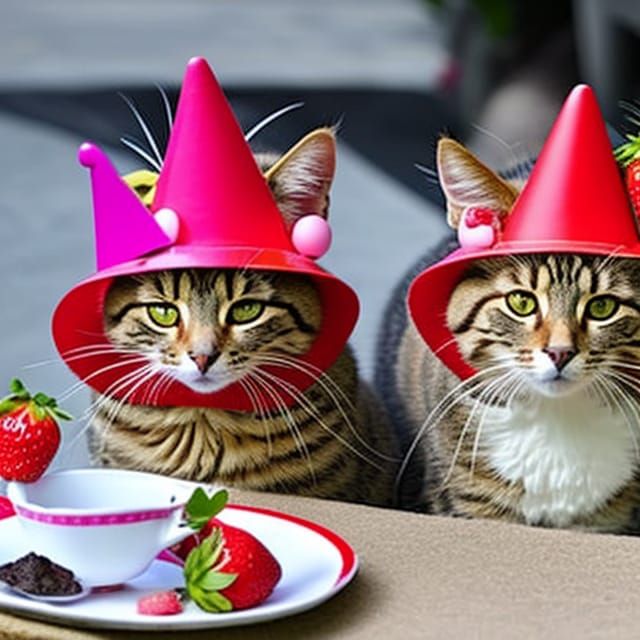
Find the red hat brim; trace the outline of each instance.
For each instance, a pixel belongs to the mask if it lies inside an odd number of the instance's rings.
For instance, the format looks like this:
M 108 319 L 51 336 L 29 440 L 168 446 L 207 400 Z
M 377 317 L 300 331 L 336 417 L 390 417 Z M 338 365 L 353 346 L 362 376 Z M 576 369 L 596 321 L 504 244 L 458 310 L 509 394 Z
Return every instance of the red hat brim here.
M 476 260 L 484 260 L 518 254 L 554 254 L 565 253 L 609 256 L 614 255 L 619 258 L 640 258 L 640 242 L 629 246 L 587 242 L 551 241 L 539 241 L 535 242 L 499 242 L 489 249 L 481 250 L 471 250 L 459 249 L 451 253 L 442 260 L 428 268 L 416 277 L 409 288 L 408 297 L 409 313 L 418 331 L 433 353 L 457 376 L 462 379 L 470 378 L 476 371 L 469 363 L 465 361 L 458 348 L 456 338 L 447 326 L 447 307 L 452 294 L 466 269 Z
M 232 247 L 189 246 L 177 245 L 155 254 L 121 264 L 99 272 L 81 282 L 65 295 L 56 308 L 52 322 L 53 337 L 60 355 L 79 378 L 100 393 L 115 389 L 110 395 L 119 398 L 127 396 L 131 386 L 118 387 L 118 381 L 138 367 L 125 356 L 110 352 L 111 345 L 104 332 L 103 313 L 105 296 L 114 278 L 165 270 L 198 268 L 235 269 L 241 268 L 297 274 L 310 277 L 318 291 L 323 311 L 322 326 L 310 350 L 300 357 L 300 370 L 264 367 L 303 391 L 334 363 L 344 348 L 358 317 L 359 307 L 357 296 L 349 286 L 304 256 L 281 250 Z M 176 381 L 153 402 L 159 406 L 192 406 L 244 411 L 255 409 L 251 399 L 239 384 L 235 383 L 215 393 L 200 394 Z M 159 380 L 155 376 L 128 396 L 127 401 L 134 404 L 149 401 L 154 384 Z M 285 404 L 292 404 L 296 399 L 281 391 Z M 262 404 L 270 407 L 276 404 L 265 395 Z

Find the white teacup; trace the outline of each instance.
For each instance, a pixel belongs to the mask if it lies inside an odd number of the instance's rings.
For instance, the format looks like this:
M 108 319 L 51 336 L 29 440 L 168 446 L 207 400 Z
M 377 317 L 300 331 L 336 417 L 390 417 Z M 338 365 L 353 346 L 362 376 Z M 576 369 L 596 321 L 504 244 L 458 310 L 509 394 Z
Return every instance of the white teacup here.
M 192 532 L 182 521 L 183 508 L 194 488 L 194 484 L 158 475 L 113 469 L 76 469 L 50 473 L 34 483 L 11 482 L 8 486 L 8 497 L 12 501 L 23 531 L 27 548 L 69 569 L 88 586 L 105 586 L 123 583 L 143 573 L 159 552 L 189 536 Z

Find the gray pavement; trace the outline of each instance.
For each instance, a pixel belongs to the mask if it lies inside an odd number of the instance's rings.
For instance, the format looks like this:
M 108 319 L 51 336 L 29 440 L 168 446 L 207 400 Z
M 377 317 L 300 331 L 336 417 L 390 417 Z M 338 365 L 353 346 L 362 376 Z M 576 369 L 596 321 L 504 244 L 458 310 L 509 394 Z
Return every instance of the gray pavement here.
M 229 2 L 86 2 L 66 0 L 54 2 L 4 2 L 0 11 L 0 87 L 79 86 L 106 85 L 118 89 L 130 82 L 179 81 L 186 61 L 194 53 L 207 55 L 223 81 L 256 85 L 305 83 L 312 87 L 333 84 L 430 88 L 435 78 L 436 59 L 444 59 L 441 50 L 429 36 L 435 29 L 414 0 L 297 2 L 284 0 Z M 60 395 L 76 382 L 56 354 L 49 332 L 52 309 L 66 290 L 94 270 L 93 233 L 88 175 L 76 162 L 75 153 L 81 139 L 48 126 L 0 113 L 0 217 L 0 272 L 5 274 L 0 316 L 2 343 L 0 386 L 17 373 L 34 388 Z M 351 284 L 361 296 L 362 314 L 352 340 L 366 378 L 372 375 L 375 338 L 383 306 L 397 280 L 415 259 L 442 236 L 445 227 L 440 212 L 345 145 L 341 143 L 331 213 L 335 242 L 323 264 Z M 66 429 L 64 447 L 56 462 L 60 465 L 83 464 L 87 459 L 82 438 L 72 448 L 71 443 L 81 426 L 79 422 Z M 64 404 L 79 417 L 88 404 L 88 393 L 83 389 Z M 113 158 L 122 171 L 135 166 L 130 154 L 116 153 Z M 411 171 L 413 158 L 407 158 L 407 171 Z
M 3 0 L 0 7 L 0 86 L 125 86 L 130 83 L 151 82 L 175 83 L 181 78 L 186 60 L 195 55 L 207 56 L 223 84 L 334 86 L 370 86 L 429 90 L 445 60 L 437 26 L 429 17 L 421 0 L 226 0 Z

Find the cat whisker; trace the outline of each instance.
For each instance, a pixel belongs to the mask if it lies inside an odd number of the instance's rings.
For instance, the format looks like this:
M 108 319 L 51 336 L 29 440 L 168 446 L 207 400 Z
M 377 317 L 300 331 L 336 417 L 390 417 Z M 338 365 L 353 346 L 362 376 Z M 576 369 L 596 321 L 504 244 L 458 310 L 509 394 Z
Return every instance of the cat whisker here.
M 116 395 L 120 393 L 125 387 L 141 373 L 152 369 L 154 365 L 145 359 L 140 359 L 140 366 L 114 380 L 110 385 L 100 392 L 100 400 L 105 403 L 112 401 Z
M 145 389 L 144 393 L 141 398 L 140 404 L 145 405 L 152 405 L 151 399 L 155 394 L 158 388 L 158 386 L 164 382 L 164 372 L 159 371 L 156 368 L 156 379 Z
M 634 449 L 636 460 L 640 459 L 640 450 L 637 438 L 627 412 L 622 405 L 622 403 L 630 410 L 634 417 L 636 422 L 636 430 L 640 419 L 637 409 L 624 392 L 615 382 L 610 380 L 599 374 L 596 374 L 600 383 L 604 388 L 609 390 L 614 403 L 618 410 L 623 415 Z
M 428 181 L 433 184 L 439 184 L 439 181 L 437 171 L 433 169 L 418 163 L 414 163 L 414 167 L 420 172 L 425 175 Z
M 276 389 L 273 388 L 270 378 L 264 372 L 254 371 L 249 374 L 252 380 L 267 393 L 267 395 L 271 398 L 288 427 L 294 440 L 296 447 L 302 456 L 306 461 L 312 482 L 315 487 L 317 481 L 310 453 L 303 436 L 296 423 L 294 418 L 286 404 Z
M 497 386 L 499 392 L 502 384 L 515 374 L 510 370 L 488 383 L 475 400 L 459 436 L 449 468 L 441 484 L 444 490 L 453 473 L 456 463 L 461 451 L 464 440 L 472 424 L 476 414 L 479 408 L 483 403 L 485 397 L 492 393 Z
M 504 404 L 507 411 L 510 412 L 512 401 L 526 382 L 520 373 L 516 370 L 511 378 L 507 380 L 503 387 L 498 388 L 490 400 L 486 402 L 477 427 L 473 445 L 469 475 L 469 481 L 473 480 L 477 457 L 481 438 L 482 430 L 489 412 L 493 405 L 493 401 L 501 396 L 504 396 Z
M 493 366 L 480 371 L 459 383 L 444 396 L 429 413 L 418 430 L 407 450 L 401 463 L 396 478 L 394 488 L 396 499 L 399 497 L 402 478 L 421 439 L 434 428 L 440 421 L 455 405 L 464 400 L 492 380 L 482 380 L 483 377 L 494 375 L 496 371 L 507 368 L 507 363 Z
M 382 471 L 385 469 L 368 457 L 350 442 L 330 428 L 322 418 L 315 406 L 294 385 L 273 374 L 262 371 L 260 373 L 269 377 L 275 385 L 276 384 L 294 398 L 294 399 L 307 413 L 311 418 L 315 419 L 319 426 L 334 437 L 342 444 L 363 461 Z
M 87 386 L 88 382 L 98 376 L 118 368 L 131 365 L 142 362 L 148 362 L 147 357 L 136 357 L 133 356 L 100 368 L 76 382 L 64 392 L 59 395 L 59 401 L 62 402 L 68 399 Z
M 90 345 L 86 345 L 65 351 L 61 355 L 68 361 L 72 361 L 75 359 L 80 359 L 80 353 L 85 352 L 91 352 L 96 349 L 101 348 L 101 352 L 96 352 L 95 355 L 101 355 L 109 353 L 139 353 L 134 350 L 125 350 L 117 348 L 105 342 Z M 22 366 L 22 369 L 27 370 L 34 369 L 39 367 L 57 364 L 64 364 L 64 361 L 59 358 L 50 359 L 28 364 Z M 89 353 L 87 357 L 93 354 Z M 77 356 L 73 354 L 78 354 Z
M 79 438 L 85 435 L 91 424 L 102 407 L 111 400 L 107 395 L 102 395 L 89 406 L 80 418 L 84 423 L 84 427 L 79 431 L 71 442 L 71 447 L 75 446 Z M 142 367 L 141 369 L 137 369 L 127 374 L 108 387 L 106 391 L 113 393 L 117 393 L 120 387 L 123 387 L 135 380 L 137 376 L 141 375 L 141 371 L 146 367 Z
M 150 399 L 150 403 L 155 406 L 159 403 L 160 399 L 165 392 L 174 384 L 175 380 L 173 376 L 170 372 L 165 371 L 160 373 L 159 377 L 160 381 L 154 394 Z
M 594 274 L 600 274 L 618 255 L 624 248 L 623 246 L 617 247 L 607 255 L 602 260 L 598 259 L 597 265 L 594 270 Z
M 293 356 L 283 355 L 279 355 L 278 357 L 309 376 L 316 382 L 321 380 L 327 383 L 340 397 L 343 402 L 347 405 L 349 409 L 355 409 L 353 402 L 327 372 L 309 362 L 300 359 Z
M 105 432 L 108 432 L 118 416 L 123 407 L 141 386 L 147 382 L 156 374 L 156 370 L 155 365 L 150 365 L 143 367 L 139 370 L 139 376 L 133 380 L 129 380 L 121 389 L 131 386 L 119 399 L 110 398 L 111 402 L 115 400 L 115 404 L 107 411 L 106 420 Z M 116 394 L 116 391 L 111 392 Z
M 129 97 L 124 94 L 120 93 L 120 96 L 125 102 L 134 116 L 140 127 L 157 160 L 156 166 L 160 172 L 163 163 L 163 159 L 155 139 L 150 130 L 144 118 L 133 101 Z
M 162 100 L 165 111 L 167 126 L 167 133 L 169 134 L 173 127 L 173 115 L 168 96 L 166 90 L 158 83 L 154 83 L 159 92 Z
M 124 355 L 122 356 L 140 355 L 140 351 L 132 349 L 129 350 L 105 348 L 106 349 L 88 351 L 84 353 L 73 355 L 66 358 L 67 363 L 85 359 L 107 355 Z
M 353 422 L 340 401 L 337 396 L 341 396 L 345 403 L 351 411 L 355 412 L 356 410 L 353 404 L 331 377 L 323 372 L 319 374 L 315 374 L 311 371 L 305 369 L 302 362 L 286 358 L 271 359 L 266 360 L 261 357 L 258 359 L 267 364 L 273 364 L 286 368 L 290 368 L 301 371 L 307 375 L 319 385 L 332 402 L 337 409 L 345 423 L 358 442 L 366 449 L 373 454 L 383 459 L 393 462 L 398 462 L 397 458 L 383 454 L 370 445 L 361 435 L 357 430 Z M 334 394 L 331 387 L 337 392 Z
M 265 117 L 252 127 L 248 132 L 244 134 L 245 140 L 248 142 L 259 132 L 274 121 L 289 112 L 300 108 L 304 106 L 304 102 L 297 102 L 285 106 Z
M 320 386 L 335 406 L 351 432 L 356 439 L 366 450 L 380 458 L 392 462 L 400 461 L 395 457 L 384 454 L 376 449 L 366 441 L 358 431 L 350 417 L 343 406 L 338 396 L 343 400 L 349 410 L 355 412 L 356 410 L 353 404 L 343 391 L 328 374 L 318 369 L 318 374 L 313 373 L 313 365 L 292 358 L 280 356 L 266 356 L 260 355 L 255 359 L 266 364 L 273 364 L 279 366 L 292 368 L 306 374 Z
M 98 400 L 93 403 L 93 405 L 89 407 L 85 413 L 85 415 L 91 415 L 95 412 L 93 410 L 95 405 L 99 409 L 113 400 L 113 396 L 117 394 L 129 384 L 136 380 L 139 375 L 149 369 L 151 366 L 148 362 L 146 365 L 138 367 L 122 376 L 109 385 L 100 395 Z
M 269 427 L 268 413 L 260 390 L 250 378 L 240 378 L 239 382 L 241 386 L 245 391 L 249 397 L 255 413 L 260 418 L 264 428 L 265 436 L 267 443 L 267 455 L 270 459 L 273 454 L 273 444 L 271 434 Z
M 516 144 L 510 144 L 493 132 L 475 123 L 470 126 L 476 130 L 496 142 L 506 150 L 515 166 L 517 167 L 523 163 L 522 158 L 519 158 L 514 149 L 520 145 Z M 525 161 L 531 161 L 528 157 Z M 528 176 L 528 173 L 524 178 L 525 180 Z
M 605 359 L 599 364 L 602 366 L 617 367 L 631 370 L 636 371 L 640 371 L 640 366 L 628 361 L 617 359 Z M 618 371 L 619 374 L 623 372 Z
M 433 351 L 434 355 L 437 355 L 442 351 L 452 344 L 457 342 L 457 338 L 454 336 L 446 341 L 435 350 Z
M 152 167 L 159 173 L 162 168 L 154 158 L 143 148 L 134 140 L 131 137 L 125 136 L 120 137 L 120 142 L 135 153 L 142 158 Z

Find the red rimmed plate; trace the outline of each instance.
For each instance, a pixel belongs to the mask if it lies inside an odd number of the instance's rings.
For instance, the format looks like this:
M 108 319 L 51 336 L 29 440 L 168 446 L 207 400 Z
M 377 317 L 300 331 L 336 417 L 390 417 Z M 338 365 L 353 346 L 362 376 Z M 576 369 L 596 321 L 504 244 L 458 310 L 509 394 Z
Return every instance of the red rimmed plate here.
M 181 615 L 162 617 L 141 616 L 136 613 L 136 601 L 142 594 L 157 590 L 170 589 L 183 585 L 181 568 L 172 563 L 156 560 L 142 576 L 128 583 L 120 591 L 94 594 L 83 600 L 65 606 L 42 603 L 26 599 L 0 588 L 0 609 L 23 616 L 80 627 L 162 631 L 210 628 L 250 624 L 281 618 L 308 610 L 326 601 L 346 586 L 355 575 L 358 566 L 357 557 L 349 544 L 334 532 L 316 523 L 276 511 L 239 505 L 228 505 L 220 516 L 223 521 L 251 532 L 269 548 L 281 564 L 283 571 L 282 578 L 270 598 L 259 606 L 248 610 L 218 614 L 205 613 L 190 602 Z M 17 558 L 30 550 L 23 539 L 17 518 L 10 517 L 0 520 L 0 564 Z

